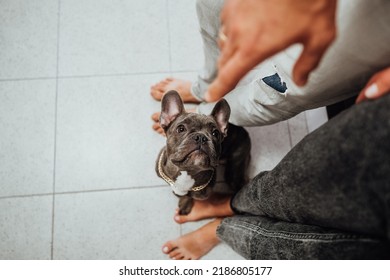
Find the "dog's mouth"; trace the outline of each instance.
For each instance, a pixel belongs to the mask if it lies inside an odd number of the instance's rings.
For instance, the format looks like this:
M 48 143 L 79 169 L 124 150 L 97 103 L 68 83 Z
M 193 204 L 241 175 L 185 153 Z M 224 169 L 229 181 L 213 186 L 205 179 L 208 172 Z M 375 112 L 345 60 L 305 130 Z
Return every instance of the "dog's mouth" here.
M 188 161 L 192 159 L 194 160 L 198 158 L 201 159 L 208 159 L 208 162 L 210 162 L 208 152 L 206 151 L 201 147 L 198 147 L 188 152 L 181 157 L 180 158 L 172 159 L 172 162 L 175 164 L 184 164 Z

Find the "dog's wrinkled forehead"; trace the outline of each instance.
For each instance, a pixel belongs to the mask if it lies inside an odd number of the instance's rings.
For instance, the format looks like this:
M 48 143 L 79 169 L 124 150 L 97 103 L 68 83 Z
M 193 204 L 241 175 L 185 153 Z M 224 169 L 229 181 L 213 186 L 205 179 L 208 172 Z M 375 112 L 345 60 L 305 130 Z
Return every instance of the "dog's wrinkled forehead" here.
M 215 120 L 212 116 L 208 116 L 194 113 L 184 113 L 176 118 L 172 124 L 170 126 L 166 134 L 170 134 L 170 132 L 176 130 L 179 126 L 184 125 L 187 130 L 191 133 L 191 132 L 210 131 L 208 130 L 218 129 L 218 126 Z
M 193 113 L 187 113 L 185 110 L 184 105 L 179 94 L 175 91 L 170 91 L 164 94 L 161 104 L 161 112 L 159 121 L 161 127 L 168 136 L 169 132 L 172 133 L 175 125 L 179 126 L 177 132 L 182 134 L 194 131 L 199 128 L 203 130 L 211 126 L 213 122 L 217 125 L 213 133 L 215 138 L 219 138 L 220 134 L 222 134 L 222 138 L 227 136 L 228 121 L 230 114 L 230 108 L 226 100 L 222 99 L 216 103 L 210 115 L 210 116 L 201 115 Z M 184 123 L 178 125 L 181 121 Z

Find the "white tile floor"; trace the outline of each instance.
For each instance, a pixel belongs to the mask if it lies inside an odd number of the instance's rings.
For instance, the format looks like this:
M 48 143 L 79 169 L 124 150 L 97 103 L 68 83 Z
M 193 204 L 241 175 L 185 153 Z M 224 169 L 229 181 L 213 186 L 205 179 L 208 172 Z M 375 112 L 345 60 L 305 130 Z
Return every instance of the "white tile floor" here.
M 203 222 L 179 226 L 172 221 L 176 201 L 169 189 L 154 173 L 155 159 L 159 150 L 164 144 L 164 139 L 152 131 L 150 115 L 161 106 L 149 96 L 149 86 L 163 78 L 170 75 L 194 79 L 202 63 L 202 48 L 197 25 L 194 0 L 0 0 L 0 250 L 0 259 L 167 259 L 160 251 L 162 243 L 198 227 Z M 249 129 L 253 144 L 251 171 L 252 176 L 261 170 L 272 168 L 307 132 L 306 115 L 302 114 L 293 119 L 271 126 Z M 226 246 L 221 245 L 208 255 L 205 259 L 237 259 L 242 258 Z

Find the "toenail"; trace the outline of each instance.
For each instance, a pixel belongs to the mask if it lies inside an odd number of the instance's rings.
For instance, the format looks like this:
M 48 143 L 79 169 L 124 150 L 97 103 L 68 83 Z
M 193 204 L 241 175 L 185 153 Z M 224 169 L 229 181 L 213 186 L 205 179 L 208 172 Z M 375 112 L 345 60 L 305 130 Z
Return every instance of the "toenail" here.
M 168 253 L 169 250 L 168 247 L 164 247 L 163 250 L 163 252 Z

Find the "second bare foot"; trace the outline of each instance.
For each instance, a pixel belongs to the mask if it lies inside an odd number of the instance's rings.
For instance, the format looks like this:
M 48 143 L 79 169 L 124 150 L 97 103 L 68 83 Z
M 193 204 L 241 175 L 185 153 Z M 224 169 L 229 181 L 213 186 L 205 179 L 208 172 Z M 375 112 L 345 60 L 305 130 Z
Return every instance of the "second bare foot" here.
M 221 222 L 221 219 L 216 219 L 197 230 L 185 235 L 178 238 L 178 239 L 169 241 L 163 245 L 163 253 L 167 254 L 171 259 L 178 260 L 192 260 L 199 259 L 206 254 L 217 245 L 220 241 L 217 236 L 216 231 Z

